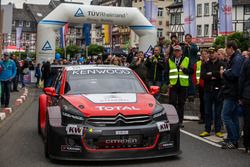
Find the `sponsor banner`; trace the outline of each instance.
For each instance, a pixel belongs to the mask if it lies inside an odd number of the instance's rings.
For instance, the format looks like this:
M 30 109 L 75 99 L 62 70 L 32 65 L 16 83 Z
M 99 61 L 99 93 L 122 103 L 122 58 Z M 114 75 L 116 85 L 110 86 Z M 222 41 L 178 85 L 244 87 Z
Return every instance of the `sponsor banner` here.
M 37 78 L 36 80 L 35 75 L 35 71 L 34 70 L 30 70 L 29 73 L 23 76 L 23 80 L 25 84 L 36 83 Z
M 231 34 L 233 32 L 232 21 L 232 0 L 219 0 L 219 18 L 220 26 L 219 33 L 223 35 Z
M 192 38 L 192 42 L 195 43 L 213 43 L 214 42 L 214 38 Z
M 136 94 L 132 94 L 129 93 L 125 94 L 90 94 L 82 95 L 91 101 L 95 103 L 100 103 L 102 104 L 106 103 L 104 104 L 111 103 L 135 103 L 136 101 Z
M 3 19 L 2 22 L 3 20 L 1 27 L 2 25 L 2 33 L 5 34 L 11 34 L 12 32 L 12 26 L 13 10 L 13 4 L 9 4 L 7 5 L 2 5 L 1 9 L 2 9 L 1 13 L 3 17 L 1 18 Z
M 104 31 L 104 43 L 106 44 L 110 44 L 110 26 L 108 25 L 103 25 Z
M 60 44 L 61 48 L 65 48 L 66 46 L 65 47 L 66 43 L 66 36 L 68 32 L 68 23 L 67 23 L 62 27 L 60 29 Z
M 196 15 L 195 0 L 185 0 L 183 5 L 184 11 L 184 26 L 185 34 L 190 34 L 194 37 L 196 37 Z
M 21 37 L 22 31 L 22 27 L 16 27 L 16 48 L 19 49 L 21 48 Z
M 91 42 L 91 40 L 90 36 L 91 36 L 90 32 L 91 28 L 91 24 L 84 24 L 83 27 L 84 36 L 85 42 L 85 46 L 89 46 Z
M 154 1 L 155 0 L 144 0 L 145 16 L 153 25 L 156 25 L 157 20 L 158 8 L 155 6 Z

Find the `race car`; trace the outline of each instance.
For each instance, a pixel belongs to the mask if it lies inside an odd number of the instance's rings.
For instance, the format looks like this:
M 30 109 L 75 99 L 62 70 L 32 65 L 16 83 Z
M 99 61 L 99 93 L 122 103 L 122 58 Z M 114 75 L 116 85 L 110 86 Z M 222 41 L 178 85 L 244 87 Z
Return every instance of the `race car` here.
M 44 88 L 44 94 L 39 95 L 38 131 L 44 139 L 45 155 L 49 159 L 68 160 L 99 161 L 137 159 L 153 158 L 177 155 L 181 153 L 180 148 L 180 129 L 178 116 L 175 109 L 172 105 L 164 104 L 160 104 L 153 96 L 158 94 L 160 89 L 158 86 L 152 86 L 148 89 L 142 81 L 134 71 L 126 67 L 103 65 L 77 65 L 75 66 L 65 66 L 58 70 L 58 74 L 51 87 Z

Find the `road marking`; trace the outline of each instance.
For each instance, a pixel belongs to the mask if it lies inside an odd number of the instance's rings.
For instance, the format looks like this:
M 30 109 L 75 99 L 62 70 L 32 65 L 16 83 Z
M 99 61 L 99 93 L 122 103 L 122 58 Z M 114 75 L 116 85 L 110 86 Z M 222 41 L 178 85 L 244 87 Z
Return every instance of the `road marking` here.
M 216 147 L 222 148 L 221 147 L 221 145 L 219 144 L 215 144 L 217 143 L 212 142 L 201 137 L 197 136 L 182 129 L 180 129 L 181 132 L 194 138 L 207 143 Z
M 199 118 L 198 116 L 197 116 L 184 116 L 184 120 L 197 120 L 198 122 Z

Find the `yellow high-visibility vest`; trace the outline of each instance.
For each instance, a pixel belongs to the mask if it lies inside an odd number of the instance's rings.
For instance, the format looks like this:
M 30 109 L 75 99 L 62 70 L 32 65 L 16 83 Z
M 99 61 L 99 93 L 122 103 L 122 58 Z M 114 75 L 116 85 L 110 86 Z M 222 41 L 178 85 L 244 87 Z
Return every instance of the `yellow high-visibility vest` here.
M 200 82 L 201 70 L 201 66 L 202 62 L 200 59 L 198 62 L 197 60 L 196 67 L 196 74 L 197 86 Z
M 181 86 L 188 87 L 189 85 L 189 76 L 183 73 L 183 72 L 180 68 L 179 71 L 175 63 L 176 62 L 173 62 L 170 58 L 169 60 L 169 75 L 170 85 L 174 86 L 174 85 L 178 84 L 177 83 L 179 77 L 180 84 Z M 187 69 L 189 65 L 189 58 L 187 57 L 185 57 L 181 63 L 181 65 L 182 67 Z

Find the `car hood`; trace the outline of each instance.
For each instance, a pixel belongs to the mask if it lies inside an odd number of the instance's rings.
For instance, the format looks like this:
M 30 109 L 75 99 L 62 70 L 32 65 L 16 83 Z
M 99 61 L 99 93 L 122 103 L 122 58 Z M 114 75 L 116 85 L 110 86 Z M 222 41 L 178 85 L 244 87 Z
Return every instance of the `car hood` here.
M 145 94 L 141 94 L 125 93 L 119 94 L 115 93 L 117 94 L 93 94 L 71 95 L 64 95 L 63 98 L 64 98 L 80 111 L 82 112 L 85 117 L 100 116 L 115 116 L 119 114 L 121 114 L 125 116 L 136 115 L 152 115 L 152 111 L 154 110 L 156 104 L 156 100 L 155 99 L 152 95 L 144 93 Z

